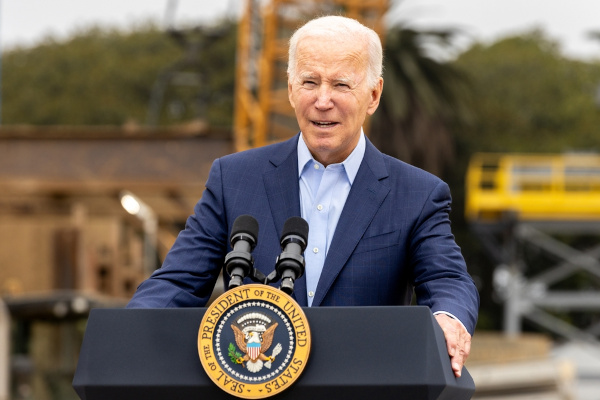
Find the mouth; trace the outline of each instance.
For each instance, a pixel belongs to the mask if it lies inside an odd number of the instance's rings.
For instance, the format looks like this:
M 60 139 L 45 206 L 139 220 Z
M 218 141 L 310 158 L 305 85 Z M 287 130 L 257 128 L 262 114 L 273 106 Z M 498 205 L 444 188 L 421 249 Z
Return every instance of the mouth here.
M 337 125 L 339 124 L 337 122 L 325 121 L 311 121 L 313 125 L 314 125 L 320 128 L 330 128 Z

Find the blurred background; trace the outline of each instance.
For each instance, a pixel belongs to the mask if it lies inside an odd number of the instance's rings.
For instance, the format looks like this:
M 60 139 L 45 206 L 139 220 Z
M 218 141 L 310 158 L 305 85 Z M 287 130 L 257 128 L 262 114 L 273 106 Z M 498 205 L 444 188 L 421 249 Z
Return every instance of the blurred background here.
M 434 173 L 449 182 L 453 195 L 453 229 L 481 295 L 481 310 L 468 367 L 477 384 L 476 399 L 600 399 L 600 95 L 600 3 L 594 0 L 503 0 L 236 0 L 207 2 L 166 0 L 82 2 L 73 0 L 3 0 L 0 9 L 0 399 L 76 399 L 71 383 L 90 308 L 124 306 L 140 282 L 159 266 L 202 193 L 210 165 L 215 157 L 289 138 L 298 130 L 286 93 L 287 38 L 300 25 L 312 16 L 335 13 L 357 18 L 380 33 L 385 48 L 384 91 L 380 107 L 364 129 L 380 150 Z

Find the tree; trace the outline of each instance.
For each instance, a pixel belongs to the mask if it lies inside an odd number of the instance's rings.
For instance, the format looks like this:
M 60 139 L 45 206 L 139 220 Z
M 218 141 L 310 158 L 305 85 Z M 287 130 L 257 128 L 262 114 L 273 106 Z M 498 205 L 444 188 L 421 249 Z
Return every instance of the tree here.
M 226 22 L 213 27 L 198 26 L 188 29 L 168 30 L 169 36 L 174 39 L 183 50 L 183 54 L 162 70 L 154 83 L 147 120 L 150 125 L 155 125 L 160 119 L 164 124 L 194 119 L 208 119 L 211 124 L 230 127 L 232 122 L 234 87 L 236 43 L 236 25 L 230 22 Z
M 478 116 L 476 124 L 455 133 L 467 157 L 474 151 L 513 152 L 561 152 L 571 150 L 600 149 L 600 136 L 597 131 L 600 124 L 600 110 L 593 100 L 600 80 L 600 64 L 571 60 L 562 56 L 558 44 L 548 39 L 542 31 L 533 31 L 522 35 L 506 38 L 490 45 L 477 44 L 460 56 L 455 65 L 466 71 L 472 77 L 476 100 L 474 110 Z
M 154 25 L 147 24 L 130 31 L 96 27 L 84 29 L 63 42 L 50 37 L 35 47 L 13 49 L 3 54 L 3 124 L 54 124 L 93 125 L 115 124 L 119 125 L 132 120 L 141 123 L 146 121 L 152 88 L 160 73 L 184 55 L 184 50 Z M 207 120 L 212 124 L 230 126 L 233 106 L 233 80 L 235 64 L 235 26 L 226 20 L 223 24 L 226 34 L 203 48 L 203 53 L 199 60 L 204 78 L 200 90 L 210 95 L 211 102 L 205 111 Z M 161 123 L 174 122 L 172 116 L 165 112 L 161 114 Z M 166 95 L 170 101 L 180 95 L 175 88 Z
M 374 116 L 369 134 L 374 143 L 391 155 L 441 176 L 454 159 L 454 146 L 450 126 L 467 123 L 473 118 L 468 104 L 470 89 L 467 77 L 460 69 L 448 63 L 438 61 L 428 55 L 425 46 L 428 42 L 435 41 L 444 46 L 448 46 L 453 36 L 459 32 L 453 30 L 419 31 L 398 25 L 390 29 L 386 37 L 384 89 L 379 110 Z

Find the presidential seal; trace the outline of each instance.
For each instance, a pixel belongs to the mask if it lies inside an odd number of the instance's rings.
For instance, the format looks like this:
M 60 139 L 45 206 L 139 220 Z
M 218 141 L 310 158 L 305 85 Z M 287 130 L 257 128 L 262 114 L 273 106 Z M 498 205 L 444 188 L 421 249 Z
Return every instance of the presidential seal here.
M 311 339 L 308 322 L 302 309 L 289 295 L 271 286 L 259 284 L 248 284 L 231 289 L 216 299 L 206 312 L 201 322 L 198 337 L 198 349 L 200 360 L 204 369 L 212 381 L 223 390 L 240 398 L 257 399 L 272 396 L 288 388 L 300 376 L 306 365 L 310 351 Z

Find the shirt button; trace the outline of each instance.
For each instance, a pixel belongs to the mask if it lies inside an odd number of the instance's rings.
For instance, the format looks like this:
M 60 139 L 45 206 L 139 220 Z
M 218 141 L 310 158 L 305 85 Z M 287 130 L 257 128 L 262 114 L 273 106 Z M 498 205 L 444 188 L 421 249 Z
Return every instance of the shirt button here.
M 313 253 L 315 253 L 315 254 L 319 252 L 319 250 L 316 246 L 314 249 L 313 247 Z
M 322 211 L 323 209 L 323 207 L 320 203 L 317 207 L 317 210 Z
M 318 164 L 314 164 L 314 169 L 318 170 L 320 167 Z
M 315 295 L 314 291 L 309 291 L 308 294 L 308 296 L 312 298 L 313 296 L 314 298 L 314 293 Z

